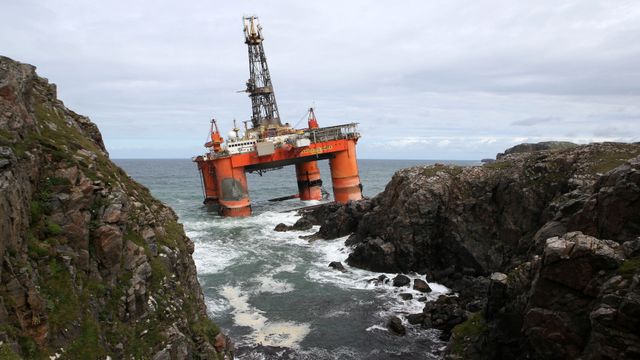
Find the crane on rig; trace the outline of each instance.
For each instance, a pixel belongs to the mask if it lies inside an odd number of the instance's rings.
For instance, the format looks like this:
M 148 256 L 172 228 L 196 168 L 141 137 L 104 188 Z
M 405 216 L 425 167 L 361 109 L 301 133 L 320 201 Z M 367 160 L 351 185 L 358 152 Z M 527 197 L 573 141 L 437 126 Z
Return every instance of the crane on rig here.
M 197 164 L 203 185 L 204 203 L 217 206 L 221 216 L 247 216 L 252 213 L 246 178 L 246 172 L 260 172 L 289 165 L 295 165 L 298 188 L 297 196 L 302 200 L 320 200 L 322 196 L 322 182 L 317 160 L 329 159 L 335 201 L 343 203 L 362 198 L 362 188 L 359 177 L 355 147 L 360 136 L 356 123 L 352 123 L 327 127 L 319 127 L 313 108 L 308 110 L 307 128 L 297 129 L 281 122 L 263 44 L 264 39 L 261 27 L 256 16 L 243 17 L 244 40 L 248 47 L 250 77 L 246 83 L 246 91 L 251 99 L 252 113 L 250 121 L 244 121 L 244 133 L 237 126 L 235 120 L 233 129 L 225 142 L 219 131 L 216 120 L 211 120 L 210 140 L 205 143 L 206 153 L 192 158 Z M 251 122 L 251 129 L 246 125 Z

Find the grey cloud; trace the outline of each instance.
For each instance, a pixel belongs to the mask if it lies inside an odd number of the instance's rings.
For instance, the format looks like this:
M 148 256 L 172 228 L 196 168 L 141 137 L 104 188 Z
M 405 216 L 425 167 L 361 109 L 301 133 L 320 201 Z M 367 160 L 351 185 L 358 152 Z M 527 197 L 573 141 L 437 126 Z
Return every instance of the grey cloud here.
M 533 117 L 527 118 L 520 120 L 514 121 L 510 124 L 512 125 L 519 126 L 534 126 L 540 124 L 552 122 L 560 120 L 562 120 L 558 117 L 548 116 L 550 117 Z
M 241 2 L 198 0 L 183 4 L 175 1 L 47 2 L 28 0 L 4 3 L 0 34 L 3 55 L 38 65 L 40 74 L 58 84 L 59 94 L 69 107 L 92 118 L 100 127 L 113 157 L 188 157 L 201 150 L 210 117 L 219 117 L 222 129 L 229 129 L 232 119 L 247 120 L 251 109 L 246 94 L 234 92 L 243 88 L 248 74 L 246 46 L 243 42 L 240 19 L 243 14 L 256 13 L 264 24 L 265 46 L 282 118 L 295 124 L 308 107 L 315 104 L 321 126 L 354 121 L 362 123 L 363 136 L 358 149 L 362 157 L 406 158 L 410 149 L 412 158 L 480 158 L 494 155 L 518 139 L 554 139 L 561 133 L 578 142 L 605 139 L 631 140 L 640 130 L 640 9 L 640 4 L 602 1 L 530 2 L 476 1 L 373 3 L 368 1 L 282 2 L 245 1 Z M 379 147 L 381 137 L 397 139 L 408 147 Z M 494 140 L 465 142 L 471 136 Z

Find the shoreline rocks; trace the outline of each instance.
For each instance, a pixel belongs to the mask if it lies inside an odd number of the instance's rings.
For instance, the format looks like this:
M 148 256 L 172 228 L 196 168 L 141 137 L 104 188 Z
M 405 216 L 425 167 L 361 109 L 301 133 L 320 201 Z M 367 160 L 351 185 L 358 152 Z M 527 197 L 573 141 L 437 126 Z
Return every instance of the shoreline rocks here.
M 442 330 L 442 340 L 450 339 L 445 358 L 554 358 L 558 356 L 593 358 L 633 358 L 638 356 L 640 341 L 633 329 L 638 329 L 638 316 L 640 270 L 640 144 L 600 143 L 585 145 L 551 143 L 513 148 L 484 166 L 458 167 L 441 164 L 398 170 L 383 192 L 371 199 L 343 205 L 332 204 L 302 215 L 321 226 L 317 236 L 330 239 L 351 234 L 344 244 L 353 248 L 346 263 L 352 266 L 382 272 L 425 274 L 427 279 L 447 286 L 458 295 L 427 302 L 422 313 L 406 316 L 409 323 Z

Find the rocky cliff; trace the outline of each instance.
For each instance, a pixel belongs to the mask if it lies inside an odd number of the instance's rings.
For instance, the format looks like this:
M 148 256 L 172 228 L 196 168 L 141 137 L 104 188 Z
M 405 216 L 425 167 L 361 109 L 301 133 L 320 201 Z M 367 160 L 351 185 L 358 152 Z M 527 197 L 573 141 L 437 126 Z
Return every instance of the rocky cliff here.
M 0 358 L 47 358 L 51 356 L 70 359 L 113 358 L 185 359 L 190 358 L 231 358 L 232 350 L 228 340 L 207 316 L 202 294 L 191 255 L 195 246 L 186 236 L 173 211 L 152 197 L 147 189 L 129 178 L 126 173 L 111 162 L 96 125 L 87 118 L 68 109 L 56 98 L 56 86 L 35 74 L 35 67 L 0 56 L 0 278 Z
M 632 358 L 639 355 L 640 343 L 632 328 L 637 330 L 640 300 L 640 269 L 637 249 L 640 245 L 640 151 L 639 144 L 603 143 L 579 146 L 525 146 L 501 155 L 496 162 L 477 167 L 460 167 L 440 165 L 410 168 L 397 172 L 382 193 L 370 200 L 313 210 L 306 218 L 321 224 L 319 236 L 329 238 L 352 234 L 346 242 L 353 247 L 348 261 L 351 265 L 384 272 L 419 272 L 454 289 L 460 296 L 427 304 L 422 314 L 411 318 L 424 326 L 441 328 L 445 339 L 454 334 L 447 356 L 465 358 L 557 358 L 581 356 L 587 358 Z

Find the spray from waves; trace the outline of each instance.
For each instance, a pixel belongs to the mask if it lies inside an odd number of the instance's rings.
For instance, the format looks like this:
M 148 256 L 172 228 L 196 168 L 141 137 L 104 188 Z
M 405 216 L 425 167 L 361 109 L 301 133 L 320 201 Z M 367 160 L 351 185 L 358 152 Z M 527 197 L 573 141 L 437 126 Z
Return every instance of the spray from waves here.
M 264 273 L 254 278 L 254 280 L 259 284 L 257 290 L 258 292 L 267 293 L 283 293 L 290 292 L 294 290 L 294 285 L 282 280 L 274 279 L 274 276 L 281 273 L 286 272 L 290 273 L 294 272 L 296 266 L 294 262 L 290 264 L 282 265 Z
M 225 297 L 233 309 L 234 320 L 237 325 L 251 328 L 253 331 L 248 337 L 248 345 L 259 344 L 267 346 L 271 346 L 295 348 L 311 330 L 309 324 L 300 324 L 289 321 L 271 321 L 265 316 L 263 312 L 249 305 L 248 300 L 248 295 L 242 293 L 241 289 L 237 287 L 224 286 L 220 293 Z
M 210 222 L 197 221 L 185 222 L 185 228 L 195 234 L 196 251 L 194 257 L 205 288 L 206 300 L 212 315 L 228 319 L 239 348 L 245 349 L 258 345 L 295 349 L 295 354 L 315 359 L 331 359 L 321 354 L 318 341 L 323 339 L 316 330 L 327 331 L 326 326 L 343 326 L 345 319 L 353 319 L 359 325 L 343 332 L 349 336 L 358 331 L 385 343 L 384 351 L 373 358 L 384 358 L 386 351 L 399 351 L 403 347 L 437 342 L 437 336 L 408 330 L 414 345 L 394 344 L 386 331 L 386 322 L 391 315 L 421 312 L 425 304 L 416 299 L 425 296 L 431 299 L 449 291 L 445 287 L 431 282 L 433 292 L 427 295 L 418 292 L 409 287 L 397 288 L 387 284 L 376 285 L 372 280 L 381 274 L 344 265 L 350 249 L 344 246 L 345 238 L 310 242 L 299 237 L 316 233 L 318 226 L 306 231 L 277 232 L 273 230 L 278 223 L 292 225 L 301 217 L 293 213 L 282 213 L 267 211 L 244 219 L 216 218 Z M 324 293 L 308 295 L 307 290 L 316 291 L 321 289 L 338 292 L 344 301 L 335 301 L 325 297 Z M 356 347 L 346 346 L 347 350 L 360 355 L 346 358 L 361 358 L 369 353 L 361 344 Z M 327 267 L 331 261 L 341 261 L 348 271 L 342 272 Z M 404 292 L 415 294 L 413 300 L 403 301 L 398 295 Z M 368 313 L 366 318 L 354 319 L 360 311 Z M 408 274 L 412 280 L 425 277 L 415 274 Z M 392 278 L 396 274 L 385 274 Z
M 349 289 L 374 291 L 376 297 L 382 300 L 386 305 L 378 313 L 378 323 L 369 327 L 366 331 L 386 329 L 384 322 L 389 316 L 399 314 L 409 314 L 422 312 L 425 301 L 435 301 L 440 295 L 449 294 L 449 289 L 438 283 L 428 282 L 432 291 L 426 294 L 412 288 L 416 279 L 426 280 L 425 276 L 417 274 L 405 274 L 411 281 L 408 287 L 395 287 L 390 282 L 379 284 L 376 278 L 382 274 L 352 267 L 345 263 L 350 249 L 343 244 L 348 236 L 333 240 L 315 241 L 313 249 L 319 253 L 318 260 L 314 264 L 314 268 L 306 274 L 310 280 L 322 283 L 329 283 Z M 346 270 L 345 272 L 335 271 L 326 265 L 333 261 L 341 261 Z M 408 300 L 401 299 L 400 294 L 411 294 L 412 298 Z M 338 311 L 328 314 L 332 316 L 338 316 L 344 312 Z M 397 274 L 383 273 L 388 278 L 392 278 Z M 404 324 L 408 324 L 407 320 L 401 317 Z

